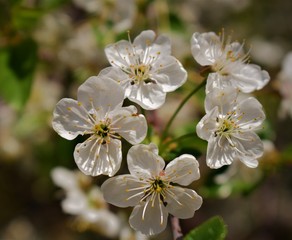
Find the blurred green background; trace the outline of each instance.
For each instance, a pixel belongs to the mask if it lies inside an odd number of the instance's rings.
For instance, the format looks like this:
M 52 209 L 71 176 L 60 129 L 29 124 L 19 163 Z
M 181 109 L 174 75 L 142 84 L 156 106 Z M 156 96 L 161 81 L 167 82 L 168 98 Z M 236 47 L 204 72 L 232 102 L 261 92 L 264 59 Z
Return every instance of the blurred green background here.
M 283 62 L 286 56 L 292 49 L 292 0 L 156 0 L 0 0 L 0 240 L 32 240 L 37 239 L 52 240 L 63 240 L 108 239 L 89 229 L 78 229 L 74 224 L 74 216 L 62 212 L 60 202 L 65 196 L 53 183 L 50 174 L 53 168 L 60 166 L 76 170 L 73 154 L 74 147 L 80 140 L 67 141 L 58 136 L 51 127 L 52 113 L 56 103 L 63 97 L 76 98 L 76 90 L 88 77 L 98 74 L 100 70 L 109 65 L 104 53 L 104 46 L 122 39 L 128 39 L 128 29 L 133 40 L 143 30 L 150 29 L 170 37 L 173 48 L 173 55 L 181 61 L 189 75 L 188 82 L 177 91 L 167 95 L 166 103 L 162 108 L 146 116 L 159 119 L 160 126 L 155 126 L 154 132 L 163 126 L 183 97 L 202 80 L 199 74 L 200 67 L 194 60 L 190 51 L 190 39 L 193 33 L 213 31 L 217 33 L 224 28 L 225 33 L 232 35 L 232 40 L 245 41 L 246 51 L 250 50 L 251 62 L 259 65 L 270 73 L 271 81 L 265 88 L 254 94 L 264 106 L 267 117 L 264 130 L 259 133 L 265 143 L 266 151 L 257 169 L 248 169 L 244 166 L 240 166 L 236 169 L 226 167 L 219 170 L 211 170 L 206 167 L 204 159 L 207 143 L 195 138 L 187 139 L 175 146 L 171 154 L 192 153 L 200 160 L 201 180 L 192 186 L 204 199 L 203 206 L 196 213 L 194 218 L 180 221 L 184 234 L 213 215 L 221 215 L 228 228 L 228 240 L 267 240 L 292 239 L 292 217 L 291 213 L 292 195 L 292 110 L 290 115 L 283 113 L 282 102 L 286 99 L 292 109 L 292 75 L 286 77 L 283 73 Z M 171 133 L 176 136 L 195 131 L 195 125 L 204 114 L 204 91 L 200 91 L 183 109 L 173 125 Z M 287 90 L 288 94 L 283 94 L 283 74 L 291 91 Z M 93 180 L 98 185 L 107 178 L 102 176 Z M 170 235 L 160 235 L 160 239 L 168 239 Z M 119 172 L 127 172 L 126 164 Z

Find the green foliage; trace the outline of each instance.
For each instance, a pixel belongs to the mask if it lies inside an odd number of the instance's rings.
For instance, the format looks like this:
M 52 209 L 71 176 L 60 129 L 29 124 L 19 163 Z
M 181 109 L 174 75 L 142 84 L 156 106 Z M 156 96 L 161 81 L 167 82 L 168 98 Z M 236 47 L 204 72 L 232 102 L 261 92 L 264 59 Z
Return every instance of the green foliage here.
M 226 237 L 227 233 L 227 229 L 225 224 L 222 218 L 218 216 L 216 216 L 208 220 L 196 228 L 191 231 L 188 235 L 184 237 L 184 240 L 224 240 Z
M 13 27 L 14 25 L 15 29 L 22 30 L 29 30 L 33 29 L 38 22 L 38 20 L 42 17 L 43 13 L 40 10 L 36 9 L 32 9 L 20 7 L 16 7 L 12 9 L 12 17 Z
M 0 70 L 1 68 L 0 77 L 0 86 L 1 84 L 0 93 L 1 97 L 7 102 L 12 105 L 15 109 L 20 110 L 24 105 L 29 97 L 31 87 L 33 79 L 34 71 L 36 66 L 37 60 L 37 47 L 34 41 L 30 39 L 27 39 L 0 51 Z

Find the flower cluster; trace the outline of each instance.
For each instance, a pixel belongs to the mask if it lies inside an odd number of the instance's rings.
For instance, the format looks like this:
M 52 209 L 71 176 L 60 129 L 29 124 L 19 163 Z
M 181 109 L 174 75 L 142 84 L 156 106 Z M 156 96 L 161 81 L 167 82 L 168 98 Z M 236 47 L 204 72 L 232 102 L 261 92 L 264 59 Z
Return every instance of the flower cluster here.
M 80 224 L 86 222 L 88 228 L 90 228 L 108 237 L 117 237 L 120 226 L 120 222 L 117 216 L 111 212 L 109 210 L 107 202 L 104 199 L 101 191 L 98 187 L 91 184 L 91 179 L 87 176 L 77 171 L 71 171 L 65 168 L 61 167 L 57 167 L 52 170 L 51 174 L 53 182 L 64 190 L 67 197 L 63 200 L 61 205 L 64 212 L 72 215 L 77 216 L 77 225 L 80 221 Z
M 166 228 L 168 215 L 183 219 L 192 217 L 202 203 L 202 199 L 194 190 L 182 187 L 189 185 L 200 177 L 199 164 L 195 157 L 189 154 L 182 154 L 166 165 L 164 159 L 158 155 L 158 148 L 155 143 L 141 144 L 147 135 L 147 119 L 139 111 L 159 109 L 164 103 L 167 93 L 175 90 L 184 84 L 187 78 L 187 73 L 180 62 L 171 55 L 170 39 L 165 36 L 156 36 L 152 30 L 144 31 L 132 41 L 123 40 L 105 47 L 105 54 L 111 66 L 104 69 L 96 76 L 90 77 L 78 88 L 77 100 L 65 98 L 58 102 L 54 112 L 53 128 L 61 136 L 69 140 L 75 139 L 79 135 L 86 135 L 87 139 L 75 147 L 74 158 L 77 165 L 84 174 L 93 176 L 104 175 L 111 177 L 102 184 L 101 189 L 107 202 L 120 207 L 134 207 L 129 222 L 132 228 L 146 235 L 158 234 Z M 208 70 L 205 105 L 206 114 L 197 125 L 197 133 L 199 137 L 209 142 L 207 153 L 207 165 L 212 168 L 218 168 L 238 160 L 253 168 L 258 165 L 257 159 L 263 154 L 263 145 L 259 137 L 254 133 L 266 118 L 261 105 L 254 97 L 246 97 L 242 92 L 249 93 L 264 86 L 269 80 L 269 74 L 256 65 L 247 64 L 248 55 L 243 53 L 243 45 L 236 42 L 232 44 L 230 38 L 224 43 L 224 36 L 219 37 L 213 33 L 194 33 L 191 42 L 191 50 L 196 61 Z M 127 153 L 127 164 L 130 173 L 113 177 L 120 168 L 122 160 L 121 137 L 133 145 Z M 159 146 L 163 146 L 169 124 L 161 137 Z M 128 106 L 124 102 L 125 97 L 137 105 L 138 109 L 133 105 Z
M 207 33 L 194 33 L 191 40 L 191 48 L 193 56 L 198 63 L 208 68 L 210 72 L 207 78 L 205 105 L 206 114 L 198 124 L 196 128 L 198 136 L 203 139 L 208 141 L 207 157 L 207 165 L 212 168 L 219 168 L 225 165 L 230 165 L 234 160 L 239 160 L 249 167 L 256 167 L 258 164 L 257 158 L 261 157 L 263 153 L 263 144 L 259 137 L 253 132 L 258 129 L 266 118 L 261 105 L 254 97 L 248 97 L 242 93 L 248 93 L 263 88 L 269 80 L 269 74 L 256 65 L 247 63 L 248 55 L 243 53 L 243 44 L 236 42 L 231 42 L 230 36 L 224 43 L 224 32 L 221 37 L 212 32 Z

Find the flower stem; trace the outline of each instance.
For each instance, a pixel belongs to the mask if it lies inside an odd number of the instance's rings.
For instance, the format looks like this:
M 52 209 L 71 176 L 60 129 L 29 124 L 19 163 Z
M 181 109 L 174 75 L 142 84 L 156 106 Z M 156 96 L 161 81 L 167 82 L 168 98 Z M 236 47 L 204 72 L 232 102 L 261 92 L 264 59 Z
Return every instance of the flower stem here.
M 179 220 L 177 217 L 172 216 L 171 219 L 171 223 L 173 235 L 173 239 L 175 240 L 179 240 L 183 239 L 183 236 L 180 225 Z
M 151 135 L 150 137 L 151 134 L 149 130 L 149 127 L 147 130 L 146 138 L 145 138 L 148 142 L 149 144 L 151 141 Z M 144 110 L 141 106 L 140 108 L 141 114 L 144 115 L 145 118 L 147 123 L 148 123 L 148 119 L 147 118 L 145 108 Z
M 207 80 L 203 80 L 198 86 L 185 97 L 176 110 L 173 114 L 169 121 L 168 122 L 162 134 L 161 142 L 163 142 L 165 139 L 168 133 L 169 129 L 175 118 L 179 112 L 185 104 L 191 97 L 193 95 L 197 92 L 205 85 L 206 81 Z
M 194 137 L 196 136 L 195 132 L 191 132 L 193 133 L 188 133 L 179 137 L 172 139 L 171 140 L 166 142 L 165 144 L 166 146 L 174 142 L 178 142 L 186 138 L 190 137 Z

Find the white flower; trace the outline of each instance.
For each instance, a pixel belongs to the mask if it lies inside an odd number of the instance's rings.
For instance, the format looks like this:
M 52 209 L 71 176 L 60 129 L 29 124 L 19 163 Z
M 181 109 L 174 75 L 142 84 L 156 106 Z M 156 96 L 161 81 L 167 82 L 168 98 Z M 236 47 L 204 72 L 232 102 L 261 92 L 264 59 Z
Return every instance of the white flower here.
M 219 168 L 225 165 L 229 165 L 235 160 L 239 160 L 249 167 L 255 168 L 258 164 L 257 158 L 261 157 L 263 153 L 263 144 L 261 140 L 254 131 L 258 129 L 264 120 L 265 116 L 260 103 L 253 97 L 238 99 L 238 95 L 239 91 L 231 87 L 227 87 L 223 89 L 215 88 L 206 96 L 205 105 L 206 114 L 198 124 L 196 128 L 198 136 L 203 139 L 208 141 L 207 156 L 207 165 L 212 168 Z
M 191 49 L 193 56 L 198 63 L 203 66 L 211 66 L 211 70 L 215 72 L 208 81 L 206 90 L 208 93 L 213 86 L 226 86 L 231 85 L 247 93 L 263 88 L 267 84 L 270 79 L 269 75 L 266 71 L 261 69 L 258 65 L 252 64 L 248 64 L 247 62 L 249 58 L 248 55 L 243 53 L 243 45 L 238 42 L 232 42 L 230 37 L 225 41 L 223 32 L 221 37 L 212 32 L 204 33 L 199 33 L 197 32 L 193 34 L 191 41 Z
M 144 115 L 137 114 L 137 110 L 134 106 L 122 107 L 124 96 L 123 90 L 116 82 L 109 78 L 103 77 L 90 77 L 86 82 L 79 87 L 77 97 L 78 101 L 67 98 L 60 100 L 57 104 L 54 112 L 53 125 L 54 130 L 61 136 L 66 139 L 71 140 L 77 137 L 77 135 L 90 135 L 83 143 L 76 144 L 74 155 L 75 160 L 80 170 L 85 174 L 95 176 L 102 174 L 112 176 L 119 170 L 122 158 L 121 145 L 120 137 L 122 137 L 132 144 L 136 144 L 140 142 L 145 138 L 147 131 L 147 125 Z
M 278 88 L 282 98 L 281 104 L 279 112 L 280 117 L 283 118 L 290 114 L 291 119 L 292 117 L 292 67 L 291 69 L 292 63 L 292 52 L 288 52 L 282 62 L 282 67 L 280 72 L 278 75 L 278 80 L 279 78 L 278 84 Z
M 57 167 L 52 170 L 51 175 L 53 182 L 58 186 L 65 190 L 66 198 L 62 201 L 61 205 L 64 212 L 76 216 L 78 221 L 89 224 L 91 228 L 108 237 L 113 237 L 117 236 L 120 229 L 120 222 L 118 218 L 113 213 L 108 210 L 108 204 L 106 203 L 100 190 L 97 186 L 92 185 L 90 178 L 76 171 L 71 171 L 65 168 L 61 167 Z
M 110 25 L 110 30 L 116 33 L 122 32 L 128 29 L 132 28 L 133 22 L 137 11 L 136 7 L 135 0 L 73 0 L 74 4 L 87 12 L 93 15 L 97 15 L 99 19 L 99 30 L 106 28 L 108 29 Z
M 171 55 L 171 46 L 169 38 L 162 36 L 156 37 L 154 32 L 150 30 L 143 32 L 135 38 L 133 44 L 130 41 L 122 40 L 114 44 L 108 45 L 105 50 L 105 53 L 110 63 L 114 68 L 121 69 L 118 73 L 119 77 L 118 81 L 125 90 L 125 97 L 128 97 L 132 101 L 137 103 L 145 109 L 150 110 L 159 108 L 165 101 L 166 93 L 176 90 L 179 87 L 187 80 L 187 73 L 179 61 Z M 100 73 L 106 75 L 109 69 L 106 69 Z
M 105 181 L 101 187 L 105 200 L 110 203 L 119 207 L 124 207 L 135 206 L 129 220 L 131 227 L 140 232 L 147 235 L 152 235 L 157 234 L 164 230 L 167 224 L 167 218 L 169 213 L 179 218 L 189 218 L 193 216 L 195 211 L 202 205 L 202 198 L 193 190 L 180 187 L 176 185 L 179 184 L 185 186 L 189 184 L 200 177 L 199 169 L 199 165 L 195 157 L 188 154 L 184 154 L 170 162 L 164 170 L 165 162 L 158 154 L 158 150 L 156 145 L 152 143 L 148 145 L 138 145 L 134 146 L 129 150 L 127 158 L 130 174 L 126 174 L 111 178 Z

